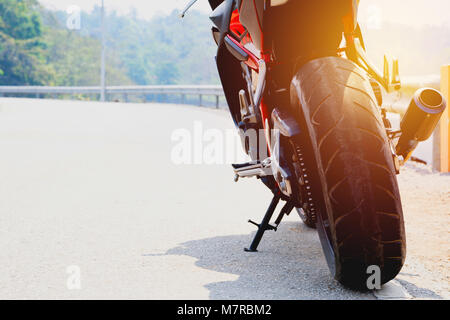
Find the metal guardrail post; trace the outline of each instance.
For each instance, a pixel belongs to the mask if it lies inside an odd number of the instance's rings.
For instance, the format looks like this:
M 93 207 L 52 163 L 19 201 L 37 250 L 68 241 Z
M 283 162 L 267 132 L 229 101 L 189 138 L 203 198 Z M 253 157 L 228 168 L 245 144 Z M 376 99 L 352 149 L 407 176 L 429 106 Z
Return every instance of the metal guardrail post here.
M 201 108 L 202 104 L 202 94 L 200 94 L 199 97 L 199 105 Z
M 219 97 L 220 99 L 219 95 L 216 95 L 216 109 L 219 109 Z
M 435 133 L 433 144 L 433 168 L 441 172 L 446 173 L 450 172 L 450 108 L 449 104 L 450 100 L 450 65 L 446 65 L 441 67 L 441 91 L 446 99 L 447 101 L 447 108 L 444 112 Z

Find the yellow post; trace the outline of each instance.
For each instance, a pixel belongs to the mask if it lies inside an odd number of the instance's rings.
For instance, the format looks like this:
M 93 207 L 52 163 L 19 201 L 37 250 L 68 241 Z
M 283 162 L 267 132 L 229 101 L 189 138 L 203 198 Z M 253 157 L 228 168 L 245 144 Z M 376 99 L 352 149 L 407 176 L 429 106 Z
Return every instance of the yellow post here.
M 446 99 L 447 101 L 447 107 L 442 116 L 439 127 L 440 132 L 439 133 L 440 141 L 439 145 L 440 151 L 440 172 L 450 172 L 450 113 L 450 65 L 446 65 L 441 67 L 441 91 Z

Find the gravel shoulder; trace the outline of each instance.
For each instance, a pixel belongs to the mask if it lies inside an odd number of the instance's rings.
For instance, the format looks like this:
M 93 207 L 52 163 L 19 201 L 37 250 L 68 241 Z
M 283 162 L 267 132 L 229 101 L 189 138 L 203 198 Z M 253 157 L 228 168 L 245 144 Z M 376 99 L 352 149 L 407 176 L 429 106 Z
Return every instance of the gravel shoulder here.
M 426 286 L 433 288 L 436 294 L 446 299 L 450 298 L 450 239 L 449 235 L 450 217 L 450 174 L 442 174 L 435 172 L 428 166 L 412 162 L 408 162 L 402 169 L 398 178 L 403 205 L 407 236 L 407 259 L 406 264 L 399 278 L 407 288 L 412 294 L 424 298 L 432 298 L 437 296 L 425 290 L 419 290 Z M 412 283 L 408 288 L 408 282 Z

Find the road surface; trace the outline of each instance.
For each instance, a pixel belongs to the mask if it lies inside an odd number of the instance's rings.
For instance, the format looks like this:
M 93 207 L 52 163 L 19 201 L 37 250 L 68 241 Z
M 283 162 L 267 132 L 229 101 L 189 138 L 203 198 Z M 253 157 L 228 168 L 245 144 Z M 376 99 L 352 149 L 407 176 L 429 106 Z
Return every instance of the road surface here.
M 257 254 L 245 253 L 242 249 L 249 244 L 256 229 L 245 221 L 249 219 L 260 220 L 270 200 L 270 193 L 256 180 L 244 180 L 234 184 L 230 165 L 174 165 L 171 155 L 175 143 L 170 139 L 175 130 L 182 128 L 192 130 L 198 120 L 205 128 L 232 129 L 232 122 L 226 112 L 189 106 L 79 102 L 48 100 L 0 99 L 0 295 L 1 299 L 373 299 L 383 297 L 383 291 L 362 293 L 345 289 L 330 277 L 317 235 L 303 225 L 294 213 L 286 219 L 277 233 L 268 231 Z M 431 173 L 426 166 L 409 165 L 400 177 L 407 226 L 409 250 L 407 264 L 395 283 L 407 297 L 425 299 L 449 298 L 448 231 L 450 176 Z

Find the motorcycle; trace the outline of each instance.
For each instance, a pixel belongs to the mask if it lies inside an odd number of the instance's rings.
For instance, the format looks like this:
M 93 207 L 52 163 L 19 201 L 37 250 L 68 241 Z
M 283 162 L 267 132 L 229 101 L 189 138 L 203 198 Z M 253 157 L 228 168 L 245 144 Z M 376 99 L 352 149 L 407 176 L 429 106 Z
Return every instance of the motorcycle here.
M 419 143 L 430 137 L 446 107 L 445 99 L 438 90 L 423 87 L 416 92 L 401 122 L 400 130 L 393 130 L 383 106 L 383 91 L 392 92 L 401 88 L 398 66 L 398 61 L 394 61 L 392 70 L 386 58 L 383 73 L 379 72 L 367 56 L 363 37 L 357 18 L 359 0 L 323 0 L 311 1 L 289 0 L 210 0 L 213 37 L 218 47 L 216 58 L 219 74 L 232 118 L 241 136 L 244 150 L 252 160 L 247 163 L 232 165 L 237 178 L 257 177 L 273 192 L 273 198 L 261 223 L 250 222 L 259 228 L 247 251 L 256 252 L 264 233 L 269 230 L 276 230 L 284 216 L 295 210 L 308 227 L 317 229 L 330 272 L 342 285 L 356 289 L 367 289 L 368 271 L 373 266 L 379 267 L 381 285 L 395 278 L 403 266 L 406 255 L 406 242 L 403 212 L 396 176 Z M 285 203 L 273 225 L 269 222 L 281 200 Z M 197 1 L 192 0 L 181 16 Z

